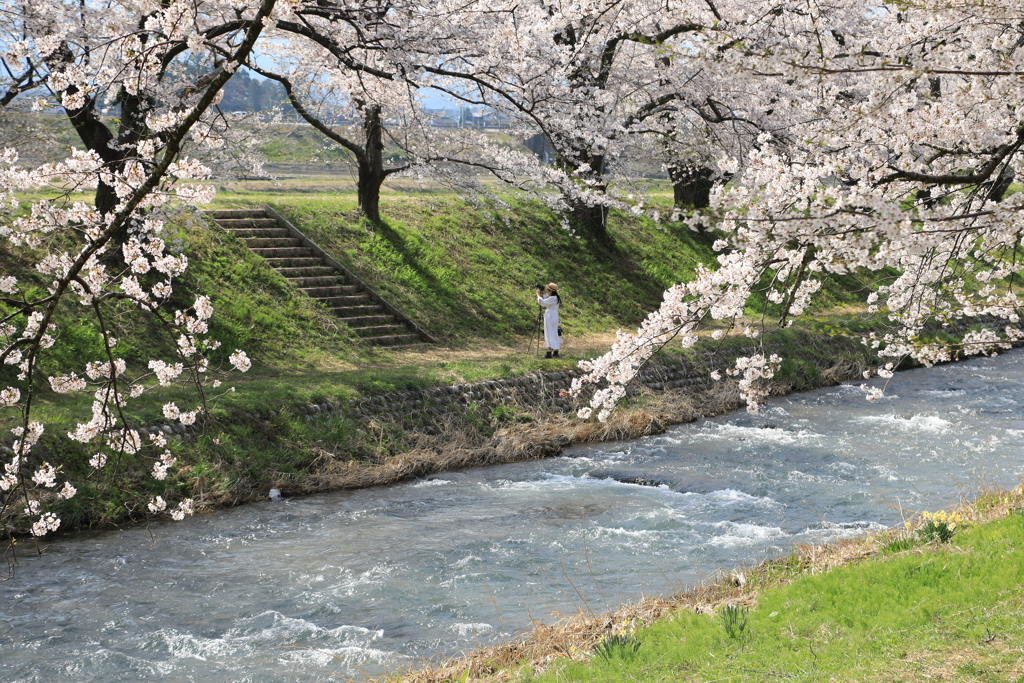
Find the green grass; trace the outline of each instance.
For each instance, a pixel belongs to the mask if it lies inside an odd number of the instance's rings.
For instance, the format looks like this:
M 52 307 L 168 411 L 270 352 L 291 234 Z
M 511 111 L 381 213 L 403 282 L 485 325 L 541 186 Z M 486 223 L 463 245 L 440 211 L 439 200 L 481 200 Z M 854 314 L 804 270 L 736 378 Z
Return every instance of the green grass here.
M 364 346 L 322 308 L 299 293 L 233 236 L 185 214 L 169 225 L 168 243 L 190 256 L 190 269 L 176 282 L 173 307 L 188 307 L 201 292 L 212 295 L 211 336 L 223 344 L 211 361 L 222 366 L 233 349 L 244 349 L 254 360 L 253 370 L 230 381 L 240 391 L 222 397 L 217 404 L 225 412 L 348 400 L 353 396 L 515 376 L 541 369 L 564 368 L 604 350 L 575 340 L 576 335 L 632 327 L 658 303 L 664 286 L 691 273 L 697 262 L 711 257 L 705 243 L 688 233 L 667 233 L 650 224 L 624 219 L 616 229 L 621 254 L 593 253 L 559 228 L 553 214 L 533 203 L 512 207 L 519 218 L 511 223 L 450 196 L 394 199 L 392 209 L 405 217 L 373 230 L 355 215 L 351 194 L 324 197 L 275 199 L 275 206 L 446 344 L 468 349 L 466 357 L 397 360 L 393 352 Z M 59 312 L 60 327 L 56 345 L 46 353 L 41 367 L 45 376 L 105 356 L 90 312 L 69 301 Z M 140 373 L 150 358 L 171 356 L 173 344 L 155 323 L 117 300 L 104 312 L 119 342 L 116 352 Z M 559 362 L 543 362 L 528 352 L 523 336 L 532 336 L 537 318 L 533 284 L 559 280 L 567 297 L 562 317 L 570 347 Z M 89 396 L 54 396 L 40 379 L 39 418 L 68 427 L 89 410 Z M 186 391 L 162 390 L 133 402 L 136 417 L 143 422 L 159 421 L 163 402 L 192 405 L 198 399 Z M 0 267 L 41 292 L 45 282 L 27 266 L 35 255 L 0 243 Z M 259 200 L 224 197 L 219 206 L 259 206 Z M 492 353 L 473 353 L 474 348 L 499 342 L 507 346 Z M 0 367 L 0 380 L 12 380 L 16 368 Z
M 1024 642 L 1024 516 L 1014 515 L 958 533 L 950 544 L 933 544 L 817 575 L 798 575 L 790 584 L 768 588 L 759 595 L 757 607 L 748 612 L 746 625 L 737 637 L 730 637 L 721 614 L 711 617 L 684 610 L 637 633 L 641 645 L 631 659 L 594 657 L 589 662 L 560 660 L 541 675 L 521 674 L 521 681 L 753 681 L 912 681 L 929 679 L 965 681 L 1024 681 L 1021 648 Z

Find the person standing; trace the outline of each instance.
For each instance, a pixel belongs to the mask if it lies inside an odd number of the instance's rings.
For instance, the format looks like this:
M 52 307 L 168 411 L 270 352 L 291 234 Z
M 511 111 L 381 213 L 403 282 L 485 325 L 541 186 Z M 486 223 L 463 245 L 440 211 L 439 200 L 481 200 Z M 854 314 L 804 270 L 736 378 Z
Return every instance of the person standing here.
M 539 287 L 537 291 L 538 303 L 544 310 L 544 332 L 547 351 L 544 358 L 558 358 L 561 344 L 559 325 L 559 309 L 561 300 L 558 292 L 559 288 L 557 284 L 551 283 L 544 287 Z

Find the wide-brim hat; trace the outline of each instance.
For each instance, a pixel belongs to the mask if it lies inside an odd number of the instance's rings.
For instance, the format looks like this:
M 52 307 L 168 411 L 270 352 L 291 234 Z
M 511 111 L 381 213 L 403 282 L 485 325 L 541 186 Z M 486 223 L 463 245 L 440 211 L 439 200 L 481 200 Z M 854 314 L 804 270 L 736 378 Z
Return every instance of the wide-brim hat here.
M 556 283 L 550 283 L 547 285 L 547 289 L 551 291 L 556 292 L 558 291 L 559 287 Z

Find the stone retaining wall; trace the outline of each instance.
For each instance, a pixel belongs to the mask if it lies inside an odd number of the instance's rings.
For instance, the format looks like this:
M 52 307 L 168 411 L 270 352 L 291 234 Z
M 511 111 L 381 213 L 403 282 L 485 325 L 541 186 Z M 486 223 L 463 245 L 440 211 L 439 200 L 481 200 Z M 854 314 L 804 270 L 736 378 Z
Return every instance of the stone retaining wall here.
M 346 410 L 357 420 L 364 421 L 372 419 L 397 424 L 411 430 L 433 435 L 441 433 L 447 417 L 465 412 L 472 405 L 493 409 L 500 405 L 519 407 L 539 414 L 571 412 L 585 404 L 589 395 L 574 399 L 567 394 L 573 379 L 584 374 L 581 370 L 532 373 L 521 377 L 390 393 L 367 397 L 351 403 Z M 697 363 L 679 358 L 665 359 L 657 358 L 642 369 L 637 380 L 629 388 L 626 394 L 634 396 L 646 390 L 657 392 L 672 390 L 702 391 L 711 385 L 710 372 L 714 370 L 725 371 L 735 359 L 736 353 L 715 352 L 704 354 Z M 343 407 L 331 402 L 301 406 L 297 410 L 311 421 L 334 413 Z M 765 354 L 781 351 L 782 344 L 770 344 L 764 347 Z
M 521 377 L 390 393 L 366 397 L 345 405 L 335 402 L 299 406 L 294 409 L 311 422 L 342 411 L 358 421 L 376 420 L 395 424 L 409 431 L 437 435 L 443 433 L 445 424 L 453 416 L 466 413 L 472 405 L 490 410 L 502 405 L 518 408 L 540 417 L 546 414 L 571 412 L 588 403 L 589 392 L 579 398 L 571 398 L 567 394 L 573 379 L 584 374 L 580 369 L 533 373 Z M 627 390 L 627 396 L 635 396 L 646 391 L 659 392 L 674 390 L 698 392 L 711 387 L 710 373 L 715 370 L 722 372 L 733 365 L 737 352 L 720 351 L 698 353 L 693 360 L 657 357 L 648 363 Z M 857 341 L 839 337 L 820 337 L 814 340 L 815 351 L 804 354 L 804 358 L 818 357 L 823 365 L 828 365 L 829 354 L 849 353 L 862 347 Z M 182 439 L 199 432 L 200 426 L 154 425 L 144 429 L 150 432 L 160 431 L 171 438 Z M 248 412 L 243 415 L 248 419 L 267 423 L 278 415 L 275 410 L 265 414 Z M 767 343 L 762 347 L 765 354 L 780 353 L 786 345 L 779 343 Z M 966 322 L 956 330 L 961 332 L 969 328 Z

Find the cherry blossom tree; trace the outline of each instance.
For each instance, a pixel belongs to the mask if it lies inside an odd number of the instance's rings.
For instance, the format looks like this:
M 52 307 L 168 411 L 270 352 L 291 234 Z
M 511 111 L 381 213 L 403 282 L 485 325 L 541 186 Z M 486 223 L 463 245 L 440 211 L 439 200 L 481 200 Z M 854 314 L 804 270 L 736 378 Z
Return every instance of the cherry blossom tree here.
M 357 198 L 359 210 L 372 222 L 379 223 L 381 219 L 379 203 L 381 187 L 388 177 L 406 170 L 412 165 L 408 162 L 388 166 L 384 160 L 385 140 L 399 141 L 408 137 L 386 131 L 385 102 L 390 103 L 386 110 L 396 122 L 398 128 L 403 128 L 402 122 L 415 118 L 416 97 L 407 84 L 390 79 L 362 78 L 333 63 L 333 59 L 314 45 L 308 45 L 301 63 L 283 64 L 272 70 L 251 64 L 253 71 L 282 84 L 293 109 L 311 126 L 334 143 L 351 153 L 356 162 L 357 182 Z M 332 118 L 346 123 L 352 119 L 360 120 L 359 135 L 353 135 L 342 125 L 332 123 Z M 327 63 L 315 68 L 310 64 L 314 55 Z
M 967 318 L 984 316 L 1005 321 L 1004 329 L 961 332 L 958 349 L 969 354 L 1019 341 L 1017 287 L 1022 195 L 1007 195 L 1024 137 L 1020 114 L 1024 7 L 1016 0 L 996 6 L 976 0 L 942 3 L 920 0 L 866 7 L 853 0 L 763 2 L 759 0 L 572 0 L 568 2 L 305 3 L 289 0 L 98 4 L 32 0 L 0 13 L 3 50 L 0 106 L 61 107 L 85 147 L 59 163 L 23 168 L 16 148 L 0 153 L 1 238 L 36 259 L 42 290 L 0 274 L 1 409 L 19 414 L 12 451 L 0 480 L 0 516 L 8 533 L 22 527 L 42 536 L 61 524 L 50 506 L 77 487 L 37 447 L 45 427 L 36 417 L 39 391 L 94 391 L 93 414 L 69 435 L 96 450 L 89 461 L 96 470 L 112 467 L 125 454 L 150 459 L 153 477 L 163 478 L 175 462 L 158 435 L 147 441 L 133 425 L 128 403 L 153 387 L 187 380 L 200 387 L 197 407 L 164 406 L 167 419 L 195 422 L 209 387 L 218 342 L 209 338 L 210 301 L 201 293 L 187 309 L 170 310 L 173 281 L 187 268 L 186 256 L 169 251 L 163 235 L 172 198 L 191 205 L 211 198 L 204 166 L 185 154 L 186 144 L 218 147 L 226 135 L 214 108 L 222 87 L 241 64 L 286 79 L 296 104 L 346 147 L 308 104 L 318 88 L 337 88 L 361 114 L 368 137 L 351 145 L 367 158 L 366 211 L 383 175 L 381 122 L 390 109 L 415 122 L 415 90 L 431 86 L 465 102 L 496 108 L 549 138 L 559 158 L 557 168 L 477 138 L 474 159 L 454 154 L 459 142 L 422 132 L 416 142 L 418 162 L 474 164 L 539 193 L 550 191 L 581 233 L 604 244 L 607 208 L 629 204 L 608 181 L 609 167 L 633 154 L 661 161 L 687 193 L 679 203 L 711 205 L 684 217 L 695 229 L 717 229 L 718 265 L 673 288 L 635 335 L 622 334 L 608 355 L 583 364 L 590 371 L 573 389 L 597 388 L 582 416 L 606 417 L 642 364 L 671 339 L 692 346 L 702 323 L 717 319 L 757 340 L 765 324 L 746 315 L 753 296 L 763 297 L 780 327 L 805 313 L 826 274 L 868 274 L 868 309 L 890 328 L 864 341 L 879 351 L 882 376 L 905 356 L 928 364 L 949 359 L 953 350 L 925 338 L 929 322 L 955 329 Z M 108 323 L 111 306 L 134 305 L 162 323 L 176 340 L 177 357 L 148 360 L 144 371 L 127 366 Z M 105 357 L 51 374 L 41 369 L 72 302 L 93 313 Z M 752 410 L 782 359 L 756 351 L 731 367 Z M 172 505 L 161 496 L 148 501 L 148 509 L 181 517 L 193 508 L 188 500 Z M 46 188 L 60 197 L 21 206 L 15 193 Z M 289 59 L 265 70 L 258 55 L 278 56 L 286 49 Z M 244 371 L 250 360 L 237 350 L 227 362 Z M 76 190 L 95 191 L 93 205 L 75 201 Z
M 662 306 L 632 335 L 622 334 L 610 353 L 583 366 L 590 371 L 574 388 L 598 387 L 583 415 L 605 418 L 637 371 L 658 348 L 673 339 L 692 346 L 702 321 L 723 320 L 756 340 L 761 328 L 745 315 L 747 302 L 758 291 L 772 304 L 777 323 L 784 326 L 805 311 L 824 274 L 873 273 L 867 311 L 888 328 L 863 340 L 880 354 L 879 376 L 888 376 L 899 359 L 910 358 L 927 365 L 951 359 L 953 353 L 972 354 L 1006 347 L 1021 339 L 1018 287 L 1022 196 L 1003 197 L 1024 137 L 1020 109 L 1024 7 L 1015 2 L 992 5 L 971 0 L 955 3 L 912 2 L 871 6 L 842 0 L 810 3 L 741 3 L 720 10 L 724 20 L 686 46 L 687 56 L 745 86 L 755 108 L 784 110 L 790 122 L 783 145 L 771 131 L 763 132 L 744 158 L 721 158 L 719 167 L 740 174 L 710 196 L 716 227 L 722 230 L 717 269 L 702 269 L 695 280 L 669 289 Z M 733 370 L 752 411 L 781 359 L 758 353 L 739 359 Z M 937 344 L 924 333 L 930 323 L 952 331 L 979 315 L 1002 322 L 1003 328 L 962 331 L 957 344 Z
M 153 477 L 163 479 L 174 460 L 157 434 L 146 444 L 127 404 L 152 387 L 185 381 L 199 390 L 199 407 L 184 410 L 169 402 L 163 407 L 166 419 L 195 423 L 208 395 L 220 382 L 210 377 L 219 342 L 209 338 L 210 299 L 201 293 L 187 309 L 171 310 L 173 282 L 187 267 L 187 256 L 168 250 L 164 228 L 176 205 L 201 204 L 213 197 L 213 187 L 195 183 L 210 172 L 186 151 L 221 150 L 232 134 L 216 107 L 226 81 L 253 56 L 258 41 L 269 54 L 277 43 L 293 39 L 298 58 L 312 50 L 328 51 L 341 69 L 357 70 L 374 59 L 384 37 L 395 39 L 397 6 L 391 2 L 303 3 L 296 0 L 189 0 L 173 3 L 125 2 L 113 6 L 87 1 L 70 5 L 56 0 L 31 0 L 0 11 L 0 67 L 0 107 L 15 107 L 28 99 L 37 110 L 61 109 L 85 146 L 63 161 L 34 168 L 19 165 L 19 150 L 7 146 L 0 155 L 0 196 L 4 209 L 0 235 L 21 257 L 37 259 L 45 293 L 9 274 L 0 275 L 0 368 L 5 367 L 0 409 L 19 414 L 12 456 L 0 481 L 0 518 L 8 535 L 28 525 L 39 536 L 58 528 L 60 521 L 49 508 L 64 465 L 50 463 L 37 447 L 45 427 L 36 417 L 39 391 L 94 391 L 93 415 L 68 436 L 97 450 L 89 464 L 116 479 L 122 455 L 152 459 Z M 177 358 L 149 360 L 142 371 L 120 359 L 109 319 L 116 306 L 132 306 L 154 317 L 176 340 Z M 52 374 L 41 370 L 64 325 L 63 316 L 77 304 L 91 311 L 106 357 Z M 16 192 L 57 192 L 58 197 L 21 206 Z M 243 372 L 251 361 L 238 349 L 225 360 Z M 147 505 L 152 513 L 167 511 L 168 501 L 158 497 Z M 84 190 L 95 192 L 92 205 L 76 200 L 75 193 Z M 170 514 L 179 518 L 193 508 L 183 500 Z M 61 491 L 65 498 L 75 493 L 69 482 Z
M 470 6 L 475 17 L 464 33 L 438 45 L 411 70 L 433 86 L 465 102 L 492 107 L 544 134 L 554 148 L 557 164 L 573 182 L 574 191 L 563 192 L 563 208 L 578 231 L 599 243 L 610 244 L 606 223 L 608 208 L 630 205 L 607 181 L 618 161 L 637 157 L 662 159 L 676 189 L 678 204 L 703 206 L 711 185 L 724 174 L 714 162 L 726 152 L 737 152 L 755 143 L 759 134 L 779 127 L 760 106 L 764 100 L 747 98 L 748 80 L 733 84 L 719 66 L 699 57 L 702 44 L 711 38 L 717 48 L 728 50 L 733 46 L 718 39 L 724 25 L 722 11 L 711 1 L 605 0 L 601 2 L 558 3 L 481 3 Z M 738 11 L 752 7 L 755 3 L 733 3 Z M 753 21 L 741 27 L 751 32 Z
M 361 34 L 361 48 L 351 49 L 351 25 L 329 12 L 303 14 L 303 22 L 277 22 L 276 30 L 283 42 L 276 52 L 288 55 L 292 68 L 311 73 L 309 64 L 325 65 L 324 53 L 334 58 L 334 76 L 315 77 L 310 85 L 323 89 L 330 82 L 349 103 L 367 102 L 360 116 L 372 115 L 379 98 L 396 105 L 388 113 L 413 122 L 416 113 L 408 108 L 408 89 L 434 88 L 460 101 L 505 112 L 532 134 L 539 130 L 553 142 L 557 156 L 557 175 L 525 158 L 484 143 L 485 152 L 472 160 L 451 153 L 452 143 L 429 140 L 423 146 L 431 151 L 417 155 L 419 163 L 459 164 L 484 168 L 519 186 L 555 186 L 561 199 L 555 207 L 570 217 L 578 232 L 603 243 L 611 243 L 605 224 L 608 207 L 627 205 L 606 191 L 605 177 L 608 160 L 621 152 L 633 129 L 658 112 L 668 98 L 649 91 L 651 82 L 658 82 L 663 44 L 700 26 L 687 22 L 660 27 L 665 7 L 649 2 L 613 0 L 593 8 L 586 4 L 566 3 L 557 10 L 542 4 L 436 3 L 430 6 L 386 4 L 373 9 L 372 38 Z M 338 131 L 316 126 L 359 158 L 368 148 L 352 140 L 340 141 Z M 368 155 L 360 173 L 370 187 L 384 170 L 372 164 L 373 155 Z M 279 74 L 295 84 L 299 80 L 278 68 Z M 316 118 L 308 106 L 302 105 L 307 117 Z
M 496 142 L 476 130 L 441 131 L 434 129 L 420 103 L 426 70 L 415 59 L 437 47 L 439 25 L 446 25 L 451 18 L 472 16 L 472 11 L 466 7 L 439 8 L 423 13 L 424 7 L 400 8 L 392 3 L 375 10 L 372 36 L 362 35 L 357 49 L 352 48 L 349 23 L 338 24 L 334 15 L 304 16 L 302 23 L 278 22 L 273 40 L 248 65 L 250 69 L 282 84 L 293 107 L 306 122 L 334 143 L 350 152 L 356 160 L 358 208 L 372 221 L 380 221 L 379 202 L 380 188 L 386 179 L 396 174 L 437 180 L 465 194 L 501 201 L 470 174 L 482 171 L 551 204 L 553 186 L 574 196 L 581 194 L 564 174 L 542 166 L 532 155 Z M 402 152 L 402 162 L 387 166 L 383 154 L 386 142 Z M 358 133 L 330 121 L 359 119 Z
M 265 26 L 292 9 L 273 0 L 229 5 L 197 1 L 170 4 L 124 3 L 114 6 L 87 3 L 25 2 L 2 12 L 5 80 L 1 102 L 8 107 L 25 97 L 35 98 L 36 108 L 62 107 L 85 146 L 63 161 L 33 168 L 20 166 L 18 150 L 6 147 L 0 154 L 0 237 L 21 256 L 33 259 L 43 287 L 17 281 L 10 273 L 0 277 L 0 368 L 4 368 L 0 410 L 18 415 L 13 441 L 0 482 L 0 518 L 7 536 L 27 528 L 37 537 L 58 529 L 61 521 L 51 506 L 76 494 L 77 486 L 65 477 L 64 464 L 50 462 L 38 446 L 46 426 L 36 418 L 39 393 L 93 391 L 92 416 L 67 435 L 95 451 L 88 462 L 97 473 L 116 477 L 124 455 L 151 459 L 153 478 L 163 479 L 175 460 L 161 435 L 141 436 L 127 405 L 150 388 L 186 381 L 199 388 L 199 408 L 182 410 L 170 402 L 163 407 L 166 418 L 194 424 L 208 391 L 220 385 L 210 375 L 210 356 L 219 344 L 208 337 L 208 322 L 213 312 L 208 295 L 199 295 L 188 309 L 170 310 L 173 281 L 187 268 L 187 256 L 171 252 L 163 237 L 168 202 L 203 203 L 211 197 L 213 188 L 189 182 L 207 174 L 202 165 L 181 155 L 188 139 L 216 146 L 216 127 L 208 114 L 236 67 L 247 58 Z M 151 359 L 145 368 L 129 368 L 111 331 L 110 314 L 119 305 L 129 305 L 153 316 L 176 339 L 177 357 L 171 360 Z M 44 377 L 42 366 L 76 307 L 91 312 L 104 352 L 103 357 Z M 174 77 L 178 57 L 187 53 L 216 55 L 208 70 L 187 86 Z M 59 195 L 22 207 L 15 193 L 42 190 Z M 243 351 L 235 351 L 228 361 L 242 372 L 251 364 Z M 168 512 L 179 519 L 194 509 L 187 498 Z M 77 191 L 95 189 L 93 206 L 74 199 Z M 169 509 L 161 497 L 148 503 L 152 513 Z M 116 107 L 116 118 L 103 112 Z

